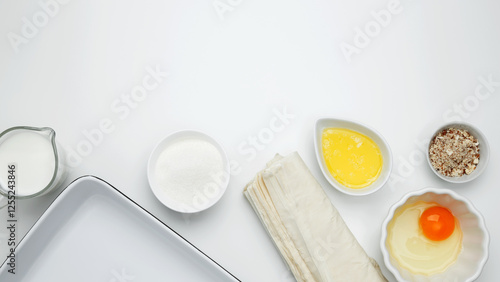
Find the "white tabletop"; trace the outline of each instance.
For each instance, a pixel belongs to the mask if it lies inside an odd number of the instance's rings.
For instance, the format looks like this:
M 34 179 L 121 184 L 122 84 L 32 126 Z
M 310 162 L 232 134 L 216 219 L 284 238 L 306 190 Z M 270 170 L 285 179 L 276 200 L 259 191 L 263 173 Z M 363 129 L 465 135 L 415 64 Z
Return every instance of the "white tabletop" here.
M 500 99 L 500 16 L 500 2 L 490 0 L 468 1 L 322 1 L 246 1 L 240 0 L 178 1 L 69 1 L 44 0 L 40 1 L 1 1 L 0 7 L 0 131 L 16 125 L 51 126 L 57 133 L 57 139 L 70 154 L 72 167 L 65 185 L 80 176 L 91 174 L 104 179 L 163 221 L 243 281 L 294 281 L 242 192 L 245 185 L 276 153 L 285 154 L 298 151 L 367 253 L 378 261 L 389 281 L 396 281 L 384 265 L 379 245 L 381 224 L 390 206 L 408 192 L 425 187 L 449 188 L 470 199 L 484 216 L 491 236 L 490 257 L 478 281 L 492 281 L 500 278 L 500 227 L 497 223 L 499 190 L 495 176 L 500 164 L 500 132 L 498 127 Z M 182 128 L 202 130 L 220 141 L 233 163 L 233 173 L 226 193 L 216 205 L 197 215 L 185 215 L 169 210 L 155 198 L 147 182 L 146 165 L 150 153 L 159 139 Z M 370 125 L 384 135 L 391 147 L 394 157 L 393 179 L 375 194 L 361 197 L 346 196 L 331 187 L 321 173 L 314 154 L 313 131 L 315 119 L 328 116 L 354 119 Z M 457 185 L 446 183 L 432 173 L 424 159 L 422 144 L 433 130 L 455 117 L 478 126 L 486 135 L 491 146 L 490 164 L 481 177 L 467 184 Z M 20 202 L 18 237 L 22 237 L 64 187 L 40 198 Z M 6 229 L 0 228 L 1 251 L 6 252 Z

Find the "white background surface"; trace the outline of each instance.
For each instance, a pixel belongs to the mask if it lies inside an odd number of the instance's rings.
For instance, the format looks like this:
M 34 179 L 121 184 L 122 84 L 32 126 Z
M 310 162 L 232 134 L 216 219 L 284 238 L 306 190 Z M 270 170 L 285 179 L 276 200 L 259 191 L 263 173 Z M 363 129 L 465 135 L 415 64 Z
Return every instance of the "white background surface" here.
M 70 152 L 86 141 L 85 132 L 92 132 L 104 120 L 111 121 L 113 130 L 103 136 L 71 171 L 65 185 L 80 175 L 91 174 L 105 179 L 181 234 L 243 281 L 292 281 L 290 274 L 242 193 L 244 186 L 275 153 L 299 152 L 368 254 L 378 260 L 389 280 L 395 281 L 383 264 L 379 245 L 381 224 L 390 206 L 408 192 L 429 186 L 449 188 L 469 198 L 484 215 L 491 235 L 490 257 L 478 281 L 495 281 L 500 277 L 500 247 L 498 176 L 496 172 L 500 166 L 500 135 L 499 126 L 500 86 L 494 86 L 489 97 L 482 100 L 472 98 L 482 76 L 500 82 L 500 1 L 400 1 L 398 13 L 348 62 L 340 47 L 342 42 L 353 45 L 356 28 L 363 28 L 374 19 L 371 13 L 386 9 L 390 1 L 252 1 L 222 0 L 216 3 L 232 3 L 231 9 L 219 16 L 212 1 L 73 1 L 60 7 L 46 24 L 15 48 L 9 39 L 10 31 L 23 37 L 24 16 L 29 21 L 43 10 L 38 1 L 0 1 L 0 131 L 16 125 L 49 126 L 56 130 L 58 140 Z M 203 130 L 217 139 L 225 148 L 229 158 L 239 164 L 221 201 L 204 213 L 188 216 L 168 210 L 153 195 L 146 180 L 146 165 L 149 154 L 159 140 L 171 132 L 187 128 Z M 356 119 L 373 127 L 385 136 L 392 148 L 395 164 L 392 181 L 375 194 L 361 198 L 344 195 L 330 187 L 320 171 L 314 155 L 313 132 L 315 120 L 323 115 Z M 422 159 L 421 141 L 453 115 L 476 125 L 485 133 L 491 145 L 491 161 L 483 175 L 471 183 L 459 185 L 445 183 L 433 174 Z M 276 112 L 285 110 L 294 116 L 281 132 L 276 132 L 270 142 L 261 146 L 254 157 L 237 149 L 268 127 Z M 170 75 L 125 113 L 120 95 L 127 95 L 148 76 L 147 67 L 157 67 Z M 24 235 L 61 189 L 39 199 L 20 201 L 18 238 Z M 0 235 L 4 252 L 6 231 L 2 227 Z M 461 115 L 449 111 L 460 105 L 464 110 Z

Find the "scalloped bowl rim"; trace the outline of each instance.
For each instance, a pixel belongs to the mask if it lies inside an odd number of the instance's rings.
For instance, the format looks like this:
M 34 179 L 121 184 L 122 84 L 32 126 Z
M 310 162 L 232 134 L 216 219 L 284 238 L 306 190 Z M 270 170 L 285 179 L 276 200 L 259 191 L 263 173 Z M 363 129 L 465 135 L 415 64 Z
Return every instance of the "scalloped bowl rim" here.
M 489 248 L 490 238 L 488 230 L 486 226 L 484 218 L 480 212 L 475 207 L 470 200 L 448 189 L 427 187 L 419 190 L 406 193 L 402 198 L 392 205 L 382 225 L 381 238 L 380 245 L 383 256 L 384 262 L 388 270 L 395 276 L 398 281 L 407 281 L 401 275 L 397 267 L 390 262 L 390 255 L 385 245 L 387 237 L 387 226 L 392 219 L 397 208 L 401 207 L 403 205 L 412 197 L 417 196 L 421 196 L 428 193 L 440 194 L 446 194 L 451 196 L 455 200 L 463 202 L 467 207 L 468 211 L 476 215 L 478 220 L 478 226 L 483 232 L 484 236 L 481 244 L 484 254 L 481 259 L 476 270 L 472 276 L 468 277 L 466 281 L 473 281 L 479 277 L 489 257 Z

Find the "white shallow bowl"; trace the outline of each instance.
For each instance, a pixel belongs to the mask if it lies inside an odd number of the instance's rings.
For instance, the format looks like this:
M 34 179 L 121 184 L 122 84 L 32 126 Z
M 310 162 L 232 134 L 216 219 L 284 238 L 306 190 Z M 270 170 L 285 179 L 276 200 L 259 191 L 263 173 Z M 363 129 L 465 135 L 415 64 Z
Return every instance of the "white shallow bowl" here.
M 428 164 L 431 169 L 437 176 L 446 181 L 452 183 L 463 183 L 471 181 L 479 176 L 485 169 L 489 161 L 489 157 L 490 153 L 489 145 L 485 135 L 476 127 L 471 124 L 463 122 L 452 122 L 444 125 L 434 132 L 429 141 L 426 154 Z M 460 177 L 452 177 L 446 176 L 442 174 L 433 167 L 430 161 L 429 151 L 430 145 L 435 136 L 443 130 L 451 127 L 459 129 L 466 130 L 473 136 L 478 139 L 479 145 L 479 149 L 480 157 L 479 162 L 476 168 L 472 173 L 468 175 L 464 175 Z
M 367 195 L 375 192 L 381 188 L 387 181 L 389 179 L 393 164 L 391 151 L 389 145 L 380 133 L 369 127 L 358 122 L 344 119 L 332 118 L 323 118 L 316 121 L 314 139 L 316 155 L 321 171 L 330 184 L 338 190 L 346 194 L 357 196 Z M 380 174 L 377 180 L 369 186 L 363 188 L 357 189 L 350 188 L 345 186 L 336 180 L 330 173 L 325 163 L 322 151 L 322 134 L 323 130 L 328 128 L 340 128 L 349 129 L 360 133 L 372 139 L 378 146 L 381 152 L 383 160 L 383 166 Z
M 202 132 L 193 130 L 184 130 L 172 133 L 158 143 L 152 152 L 149 158 L 147 170 L 148 180 L 150 186 L 157 199 L 170 209 L 184 213 L 194 213 L 202 211 L 212 206 L 219 201 L 228 186 L 230 175 L 229 161 L 225 152 L 221 145 L 214 139 L 208 135 Z M 223 162 L 223 176 L 212 176 L 213 178 L 202 191 L 200 196 L 204 200 L 201 202 L 197 202 L 194 204 L 187 205 L 169 197 L 163 192 L 161 186 L 156 179 L 155 172 L 155 167 L 162 152 L 170 146 L 186 139 L 193 139 L 205 141 L 213 145 L 217 150 L 219 152 Z M 215 184 L 218 188 L 209 188 L 209 184 Z
M 482 216 L 476 209 L 469 200 L 448 189 L 426 188 L 421 190 L 409 193 L 391 207 L 387 216 L 382 225 L 381 248 L 386 266 L 394 275 L 398 281 L 432 282 L 451 281 L 473 281 L 479 276 L 488 258 L 489 235 Z M 414 274 L 399 266 L 398 262 L 390 255 L 386 241 L 388 236 L 387 227 L 393 217 L 403 206 L 417 202 L 417 201 L 434 202 L 449 209 L 458 220 L 463 234 L 463 239 L 462 243 L 463 249 L 459 255 L 456 262 L 449 267 L 445 272 L 429 276 Z

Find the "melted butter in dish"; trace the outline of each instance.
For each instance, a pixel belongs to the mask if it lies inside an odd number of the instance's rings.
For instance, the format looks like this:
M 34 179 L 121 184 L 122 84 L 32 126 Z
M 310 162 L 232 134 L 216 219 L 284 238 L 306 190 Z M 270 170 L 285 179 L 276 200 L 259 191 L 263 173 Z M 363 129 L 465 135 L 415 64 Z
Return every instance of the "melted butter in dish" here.
M 322 136 L 322 150 L 325 163 L 330 173 L 338 182 L 347 187 L 357 189 L 363 188 L 368 186 L 375 182 L 379 176 L 382 169 L 383 159 L 379 148 L 375 142 L 368 137 L 360 133 L 348 129 L 338 128 L 328 128 L 323 131 Z

